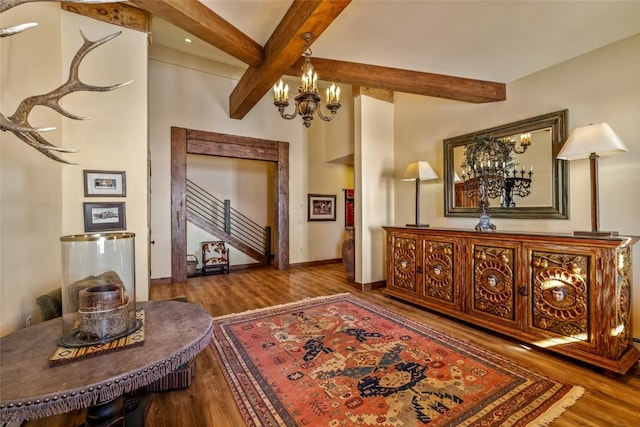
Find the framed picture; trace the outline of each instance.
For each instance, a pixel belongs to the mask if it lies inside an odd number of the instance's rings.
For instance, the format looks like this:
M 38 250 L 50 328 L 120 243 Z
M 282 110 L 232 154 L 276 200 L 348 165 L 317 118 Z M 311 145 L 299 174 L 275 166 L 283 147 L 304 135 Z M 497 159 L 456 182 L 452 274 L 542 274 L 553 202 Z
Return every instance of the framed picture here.
M 84 180 L 84 197 L 122 197 L 126 196 L 126 186 L 125 171 L 120 171 L 83 170 Z
M 122 230 L 126 229 L 125 210 L 125 202 L 116 202 L 114 203 L 83 203 L 84 211 L 84 224 L 85 232 L 96 232 Z
M 345 197 L 345 227 L 354 227 L 354 214 L 355 210 L 354 195 L 354 189 L 344 189 Z
M 308 221 L 336 221 L 336 195 L 308 194 Z

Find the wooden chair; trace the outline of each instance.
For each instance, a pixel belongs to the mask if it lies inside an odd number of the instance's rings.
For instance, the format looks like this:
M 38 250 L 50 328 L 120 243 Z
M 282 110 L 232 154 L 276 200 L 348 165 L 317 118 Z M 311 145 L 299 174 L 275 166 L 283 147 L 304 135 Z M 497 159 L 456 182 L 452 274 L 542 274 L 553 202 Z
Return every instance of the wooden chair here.
M 225 247 L 225 242 L 220 241 L 201 242 L 202 256 L 202 275 L 222 273 L 229 273 L 229 249 Z

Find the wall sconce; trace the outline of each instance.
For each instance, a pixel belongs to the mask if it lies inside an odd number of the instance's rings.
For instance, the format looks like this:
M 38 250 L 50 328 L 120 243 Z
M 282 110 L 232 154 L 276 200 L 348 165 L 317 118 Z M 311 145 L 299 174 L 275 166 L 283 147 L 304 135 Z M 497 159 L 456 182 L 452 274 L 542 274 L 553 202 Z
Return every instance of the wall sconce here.
M 571 133 L 560 151 L 556 157 L 562 160 L 572 160 L 590 158 L 591 198 L 591 223 L 592 227 L 591 231 L 575 231 L 573 235 L 606 236 L 614 236 L 618 235 L 618 231 L 599 231 L 599 224 L 598 176 L 598 157 L 628 151 L 627 147 L 623 143 L 609 125 L 604 123 L 575 128 Z
M 409 164 L 400 179 L 402 181 L 415 181 L 416 185 L 416 190 L 415 223 L 406 225 L 410 227 L 429 227 L 429 224 L 420 224 L 420 185 L 421 181 L 433 180 L 439 178 L 438 176 L 427 161 L 417 161 Z

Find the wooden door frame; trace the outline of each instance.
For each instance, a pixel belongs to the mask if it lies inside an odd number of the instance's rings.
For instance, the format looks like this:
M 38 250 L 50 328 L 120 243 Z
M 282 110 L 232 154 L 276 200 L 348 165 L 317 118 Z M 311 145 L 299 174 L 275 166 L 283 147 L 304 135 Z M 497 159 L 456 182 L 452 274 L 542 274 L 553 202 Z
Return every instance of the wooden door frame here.
M 171 283 L 185 282 L 187 278 L 187 266 L 186 262 L 187 248 L 187 211 L 186 204 L 187 154 L 196 154 L 265 161 L 276 163 L 275 180 L 275 227 L 274 231 L 275 241 L 274 267 L 278 270 L 285 270 L 290 267 L 289 260 L 289 146 L 288 142 L 266 140 L 176 127 L 171 127 L 171 265 Z

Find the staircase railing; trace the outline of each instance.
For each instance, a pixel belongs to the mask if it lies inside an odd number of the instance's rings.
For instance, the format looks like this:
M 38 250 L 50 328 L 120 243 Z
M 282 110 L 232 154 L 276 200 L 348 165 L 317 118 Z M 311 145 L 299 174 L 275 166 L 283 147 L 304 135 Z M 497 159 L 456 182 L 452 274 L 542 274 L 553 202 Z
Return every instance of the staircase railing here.
M 232 207 L 229 200 L 220 200 L 190 180 L 187 180 L 187 212 L 196 216 L 199 220 L 208 224 L 234 238 L 262 255 L 269 262 L 271 254 L 271 227 L 260 225 Z

